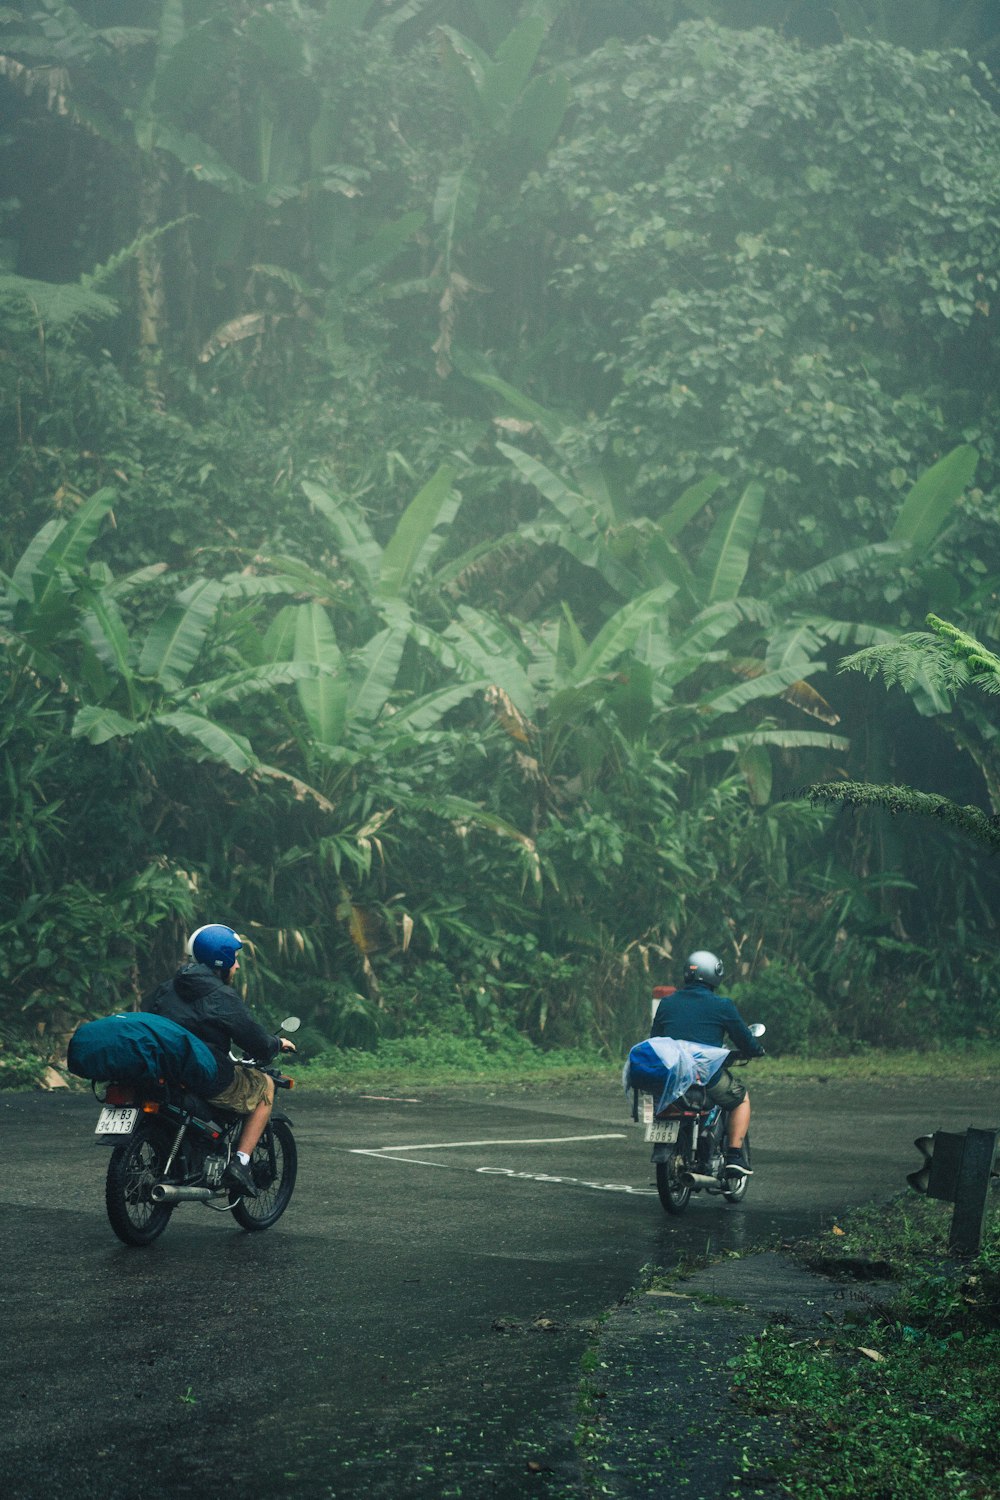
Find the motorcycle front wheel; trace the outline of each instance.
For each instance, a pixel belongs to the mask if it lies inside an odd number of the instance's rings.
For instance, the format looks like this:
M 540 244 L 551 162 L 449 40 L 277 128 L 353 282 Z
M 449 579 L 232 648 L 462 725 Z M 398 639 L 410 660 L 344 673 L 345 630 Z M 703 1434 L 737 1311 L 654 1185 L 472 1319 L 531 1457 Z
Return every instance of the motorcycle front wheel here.
M 267 1229 L 281 1217 L 292 1195 L 297 1174 L 297 1149 L 290 1126 L 284 1120 L 272 1120 L 265 1130 L 251 1158 L 250 1167 L 258 1193 L 256 1198 L 241 1196 L 238 1191 L 230 1193 L 230 1200 L 233 1204 L 233 1216 L 243 1229 L 252 1232 Z
M 126 1142 L 114 1149 L 109 1163 L 106 1184 L 106 1209 L 112 1229 L 125 1244 L 138 1247 L 148 1245 L 166 1229 L 174 1206 L 154 1203 L 150 1196 L 151 1188 L 162 1178 L 169 1149 L 165 1136 L 153 1127 L 140 1125 Z
M 690 1200 L 692 1189 L 690 1185 L 682 1182 L 681 1175 L 686 1169 L 686 1158 L 681 1151 L 672 1151 L 667 1160 L 656 1163 L 656 1181 L 659 1198 L 663 1208 L 668 1214 L 677 1215 L 685 1211 Z
M 749 1183 L 749 1177 L 741 1175 L 731 1188 L 724 1186 L 723 1195 L 727 1202 L 738 1203 L 745 1197 Z M 752 1160 L 750 1152 L 750 1138 L 749 1133 L 745 1136 L 743 1148 L 747 1164 L 752 1166 Z

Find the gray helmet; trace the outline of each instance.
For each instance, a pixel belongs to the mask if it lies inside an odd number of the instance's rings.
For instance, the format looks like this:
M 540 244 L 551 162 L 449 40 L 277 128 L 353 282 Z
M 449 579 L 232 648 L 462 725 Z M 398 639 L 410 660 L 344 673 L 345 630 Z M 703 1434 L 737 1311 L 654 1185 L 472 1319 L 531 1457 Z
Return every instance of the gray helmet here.
M 697 981 L 715 990 L 725 971 L 722 962 L 711 952 L 704 950 L 697 950 L 689 955 L 684 968 L 684 983 L 688 984 Z

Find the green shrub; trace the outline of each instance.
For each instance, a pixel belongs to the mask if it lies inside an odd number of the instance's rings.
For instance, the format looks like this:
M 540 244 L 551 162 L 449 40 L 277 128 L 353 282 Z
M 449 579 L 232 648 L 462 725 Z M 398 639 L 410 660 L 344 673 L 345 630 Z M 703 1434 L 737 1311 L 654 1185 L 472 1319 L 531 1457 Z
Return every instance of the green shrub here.
M 776 960 L 751 978 L 733 986 L 733 995 L 747 1023 L 759 1020 L 767 1026 L 765 1042 L 768 1052 L 776 1054 L 801 1054 L 829 1042 L 835 1037 L 836 1029 L 829 1011 L 802 975 L 787 962 Z

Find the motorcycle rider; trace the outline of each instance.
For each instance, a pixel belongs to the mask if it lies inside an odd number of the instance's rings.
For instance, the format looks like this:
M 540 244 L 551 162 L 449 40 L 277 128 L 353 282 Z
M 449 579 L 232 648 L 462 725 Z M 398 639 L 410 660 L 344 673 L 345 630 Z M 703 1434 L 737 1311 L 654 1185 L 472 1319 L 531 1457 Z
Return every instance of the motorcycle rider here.
M 722 961 L 706 950 L 697 950 L 689 955 L 684 967 L 681 987 L 661 998 L 653 1019 L 651 1035 L 721 1047 L 727 1035 L 736 1050 L 746 1057 L 761 1057 L 766 1052 L 751 1033 L 732 1000 L 715 992 L 724 972 Z M 751 1116 L 750 1098 L 745 1086 L 723 1066 L 707 1083 L 706 1090 L 711 1103 L 723 1106 L 727 1113 L 727 1147 L 725 1157 L 725 1172 L 734 1177 L 753 1175 L 743 1147 Z
M 223 1181 L 251 1198 L 258 1195 L 249 1166 L 252 1154 L 270 1118 L 274 1097 L 274 1080 L 257 1068 L 235 1067 L 228 1053 L 233 1044 L 260 1061 L 269 1061 L 281 1052 L 295 1052 L 292 1041 L 266 1032 L 231 988 L 232 980 L 239 967 L 238 953 L 244 945 L 234 930 L 227 925 L 214 923 L 199 927 L 187 940 L 186 951 L 193 961 L 179 968 L 172 979 L 166 980 L 142 1000 L 142 1010 L 159 1014 L 191 1031 L 209 1046 L 218 1064 L 217 1091 L 207 1102 L 246 1116 L 238 1146 L 225 1171 Z

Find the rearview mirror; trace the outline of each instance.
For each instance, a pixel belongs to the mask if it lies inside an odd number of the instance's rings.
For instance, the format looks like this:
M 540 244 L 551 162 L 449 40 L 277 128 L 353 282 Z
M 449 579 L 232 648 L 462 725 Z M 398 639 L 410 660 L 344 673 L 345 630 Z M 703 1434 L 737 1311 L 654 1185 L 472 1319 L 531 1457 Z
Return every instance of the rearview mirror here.
M 301 1019 L 296 1016 L 289 1016 L 280 1023 L 280 1030 L 291 1033 L 297 1031 L 301 1025 Z

